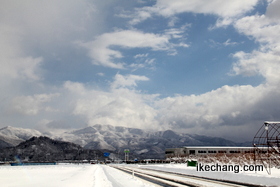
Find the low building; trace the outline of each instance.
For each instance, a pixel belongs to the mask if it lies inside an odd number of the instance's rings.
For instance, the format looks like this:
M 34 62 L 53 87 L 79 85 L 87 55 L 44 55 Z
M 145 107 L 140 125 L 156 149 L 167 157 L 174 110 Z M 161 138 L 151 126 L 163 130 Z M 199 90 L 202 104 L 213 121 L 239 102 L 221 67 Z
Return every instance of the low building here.
M 217 146 L 213 147 L 209 146 L 184 146 L 186 147 L 176 148 L 168 148 L 165 150 L 165 154 L 166 158 L 175 157 L 180 157 L 193 155 L 197 155 L 201 156 L 205 155 L 224 154 L 241 154 L 254 153 L 255 149 L 254 147 L 231 147 Z M 266 152 L 266 147 L 262 148 L 264 149 L 263 152 Z

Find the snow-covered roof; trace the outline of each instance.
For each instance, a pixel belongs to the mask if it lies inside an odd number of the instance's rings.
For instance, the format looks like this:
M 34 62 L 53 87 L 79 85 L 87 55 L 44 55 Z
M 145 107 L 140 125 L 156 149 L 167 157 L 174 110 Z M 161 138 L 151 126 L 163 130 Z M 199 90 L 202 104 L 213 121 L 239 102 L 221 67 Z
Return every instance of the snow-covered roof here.
M 182 148 L 195 148 L 193 149 L 198 148 L 199 148 L 203 149 L 201 148 L 206 149 L 208 148 L 213 149 L 224 149 L 222 148 L 231 149 L 242 149 L 255 148 L 253 147 L 240 147 L 226 146 L 185 146 Z
M 279 123 L 280 125 L 280 121 L 266 121 L 263 123 L 268 124 L 278 124 Z

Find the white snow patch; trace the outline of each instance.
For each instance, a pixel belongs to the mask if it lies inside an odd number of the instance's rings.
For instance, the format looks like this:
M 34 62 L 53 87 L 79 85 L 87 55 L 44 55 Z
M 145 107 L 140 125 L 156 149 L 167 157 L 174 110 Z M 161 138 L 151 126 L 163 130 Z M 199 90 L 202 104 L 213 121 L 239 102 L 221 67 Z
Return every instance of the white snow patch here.
M 146 153 L 150 150 L 146 149 L 142 149 L 144 150 L 136 151 L 134 152 L 137 154 L 141 154 Z

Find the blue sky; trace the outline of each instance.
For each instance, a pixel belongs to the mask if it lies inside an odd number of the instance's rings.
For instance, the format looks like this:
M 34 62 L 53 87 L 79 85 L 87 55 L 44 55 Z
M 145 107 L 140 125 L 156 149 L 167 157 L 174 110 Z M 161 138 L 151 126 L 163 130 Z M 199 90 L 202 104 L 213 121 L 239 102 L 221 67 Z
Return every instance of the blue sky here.
M 176 131 L 222 137 L 237 141 L 251 140 L 259 127 L 266 121 L 280 121 L 279 93 L 280 45 L 280 16 L 279 12 L 280 4 L 278 0 L 221 1 L 217 0 L 173 0 L 139 0 L 135 1 L 125 0 L 92 1 L 88 0 L 76 1 L 72 0 L 44 1 L 29 0 L 24 2 L 4 0 L 0 8 L 0 45 L 1 53 L 0 88 L 0 128 L 8 125 L 26 128 L 33 128 L 43 131 L 69 130 L 96 124 L 103 124 L 157 130 L 171 129 Z

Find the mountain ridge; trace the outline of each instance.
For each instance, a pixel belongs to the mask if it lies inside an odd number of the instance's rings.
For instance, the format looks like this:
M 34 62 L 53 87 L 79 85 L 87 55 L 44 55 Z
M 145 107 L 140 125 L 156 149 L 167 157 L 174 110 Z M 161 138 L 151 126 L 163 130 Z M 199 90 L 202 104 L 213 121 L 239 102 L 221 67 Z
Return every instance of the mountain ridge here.
M 166 148 L 189 146 L 244 146 L 244 144 L 236 143 L 232 141 L 217 137 L 204 136 L 200 135 L 183 133 L 178 133 L 172 130 L 158 131 L 151 132 L 136 128 L 130 128 L 118 126 L 104 125 L 96 124 L 98 125 L 89 126 L 84 128 L 63 132 L 65 133 L 56 134 L 48 133 L 47 137 L 57 140 L 75 143 L 86 149 L 95 149 L 106 150 L 117 153 L 122 153 L 124 149 L 130 149 L 132 154 L 136 157 L 141 158 L 164 158 L 164 153 Z M 38 131 L 30 129 L 22 130 L 23 134 L 19 134 L 21 128 L 17 128 L 9 127 L 0 129 L 0 140 L 4 141 L 0 145 L 15 141 L 19 142 L 22 138 L 26 138 L 34 132 L 35 136 L 45 136 Z M 3 136 L 3 132 L 9 132 L 8 135 Z M 10 134 L 12 141 L 8 141 Z
M 42 133 L 36 130 L 32 129 L 27 129 L 15 127 L 9 126 L 7 126 L 0 129 L 0 142 L 3 142 L 1 143 L 0 144 L 0 148 L 2 147 L 6 147 L 15 146 L 24 141 L 34 136 L 39 137 L 37 136 L 42 136 Z

